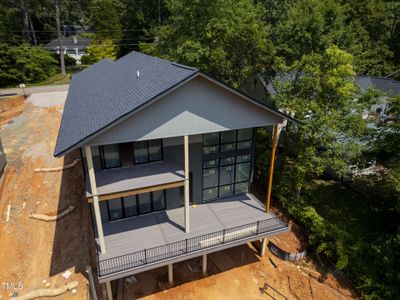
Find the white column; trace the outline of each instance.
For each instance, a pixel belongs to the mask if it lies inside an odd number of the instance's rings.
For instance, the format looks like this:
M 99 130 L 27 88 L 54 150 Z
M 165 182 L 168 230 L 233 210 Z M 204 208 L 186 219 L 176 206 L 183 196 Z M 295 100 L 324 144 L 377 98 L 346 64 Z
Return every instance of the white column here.
M 204 254 L 202 258 L 202 270 L 203 276 L 206 276 L 207 274 L 207 254 Z
M 184 135 L 184 164 L 185 162 L 184 170 L 185 176 L 184 197 L 184 214 L 185 228 L 185 232 L 188 233 L 190 232 L 190 226 L 189 207 L 190 201 L 189 199 L 190 195 L 189 186 L 190 188 L 189 179 L 189 139 L 188 135 Z
M 101 215 L 99 205 L 99 199 L 97 193 L 97 189 L 95 176 L 92 157 L 92 154 L 90 146 L 86 146 L 85 149 L 87 164 L 88 166 L 89 180 L 93 197 L 93 202 L 94 212 L 97 230 L 98 236 L 99 237 L 100 251 L 101 253 L 105 253 L 106 251 L 102 224 Z
M 171 263 L 172 264 L 168 264 L 168 281 L 170 286 L 174 285 L 173 284 L 173 264 Z
M 107 282 L 106 283 L 107 296 L 108 300 L 113 300 L 111 285 L 111 282 L 109 281 Z

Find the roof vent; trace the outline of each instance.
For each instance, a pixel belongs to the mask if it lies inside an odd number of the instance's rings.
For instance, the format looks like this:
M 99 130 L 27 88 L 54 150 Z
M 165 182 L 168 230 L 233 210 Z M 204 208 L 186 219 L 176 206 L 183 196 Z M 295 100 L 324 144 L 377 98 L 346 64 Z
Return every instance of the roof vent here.
M 140 74 L 139 70 L 137 70 L 137 78 L 139 78 Z

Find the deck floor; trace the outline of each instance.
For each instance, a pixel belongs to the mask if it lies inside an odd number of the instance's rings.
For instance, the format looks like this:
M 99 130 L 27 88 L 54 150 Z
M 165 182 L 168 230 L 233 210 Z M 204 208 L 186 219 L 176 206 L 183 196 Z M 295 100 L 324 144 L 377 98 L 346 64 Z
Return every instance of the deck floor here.
M 100 260 L 106 259 L 154 247 L 185 239 L 234 227 L 268 219 L 276 217 L 270 213 L 265 213 L 263 205 L 251 194 L 245 194 L 201 204 L 194 207 L 190 207 L 190 233 L 186 234 L 184 230 L 184 207 L 179 208 L 126 219 L 103 224 L 103 229 L 105 237 L 106 253 L 98 255 Z

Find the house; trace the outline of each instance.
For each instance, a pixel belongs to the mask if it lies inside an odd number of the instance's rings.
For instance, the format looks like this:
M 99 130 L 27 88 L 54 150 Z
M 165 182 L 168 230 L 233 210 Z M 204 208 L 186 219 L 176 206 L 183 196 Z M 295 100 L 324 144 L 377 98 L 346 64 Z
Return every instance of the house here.
M 173 264 L 194 257 L 203 257 L 203 273 L 207 271 L 207 254 L 253 241 L 264 240 L 261 252 L 265 251 L 265 238 L 288 230 L 287 225 L 269 211 L 273 166 L 272 158 L 267 201 L 259 201 L 250 191 L 253 178 L 256 128 L 270 126 L 274 128 L 273 157 L 276 146 L 278 127 L 285 120 L 293 122 L 297 121 L 255 100 L 194 68 L 135 52 L 130 53 L 115 61 L 104 59 L 74 76 L 69 89 L 54 155 L 58 158 L 80 148 L 86 176 L 86 200 L 91 207 L 97 248 L 97 270 L 100 283 L 105 283 L 111 298 L 111 281 L 162 266 L 168 266 L 169 282 L 173 283 Z
M 86 54 L 86 50 L 92 40 L 91 38 L 81 38 L 77 36 L 67 37 L 62 39 L 62 43 L 64 50 L 64 54 L 68 55 L 76 60 L 77 64 L 81 64 L 81 60 L 82 56 Z M 58 42 L 58 38 L 48 43 L 43 47 L 53 53 L 60 54 Z

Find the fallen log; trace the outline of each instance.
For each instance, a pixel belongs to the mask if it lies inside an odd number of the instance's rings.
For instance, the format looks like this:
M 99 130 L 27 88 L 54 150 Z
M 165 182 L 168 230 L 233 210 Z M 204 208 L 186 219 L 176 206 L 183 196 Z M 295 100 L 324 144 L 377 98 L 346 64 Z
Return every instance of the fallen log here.
M 54 172 L 63 170 L 71 168 L 75 166 L 80 160 L 81 159 L 75 159 L 72 163 L 68 164 L 65 165 L 60 167 L 42 168 L 37 168 L 33 171 L 36 172 Z
M 62 218 L 73 211 L 75 207 L 73 206 L 69 206 L 68 208 L 59 214 L 57 215 L 51 216 L 44 214 L 30 214 L 30 218 L 36 219 L 44 221 L 54 221 L 58 220 Z
M 45 289 L 38 289 L 30 292 L 24 295 L 10 298 L 10 300 L 29 300 L 41 297 L 52 297 L 60 295 L 72 290 L 78 286 L 78 281 L 72 281 L 67 284 L 63 287 L 59 288 Z

